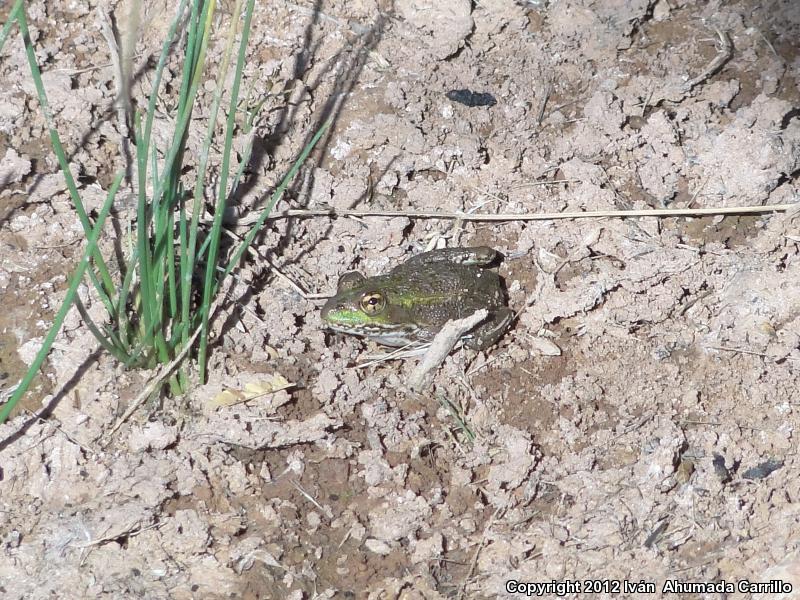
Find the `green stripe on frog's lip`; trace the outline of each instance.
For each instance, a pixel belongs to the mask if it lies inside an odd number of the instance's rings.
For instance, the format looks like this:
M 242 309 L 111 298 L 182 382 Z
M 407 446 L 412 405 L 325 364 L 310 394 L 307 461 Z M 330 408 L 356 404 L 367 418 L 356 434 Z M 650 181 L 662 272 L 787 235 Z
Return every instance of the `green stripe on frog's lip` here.
M 329 326 L 354 329 L 369 328 L 375 330 L 387 330 L 399 327 L 403 327 L 403 325 L 390 323 L 379 316 L 368 317 L 364 314 L 360 312 L 346 309 L 339 309 L 337 310 L 331 310 L 327 312 L 323 312 L 323 319 Z

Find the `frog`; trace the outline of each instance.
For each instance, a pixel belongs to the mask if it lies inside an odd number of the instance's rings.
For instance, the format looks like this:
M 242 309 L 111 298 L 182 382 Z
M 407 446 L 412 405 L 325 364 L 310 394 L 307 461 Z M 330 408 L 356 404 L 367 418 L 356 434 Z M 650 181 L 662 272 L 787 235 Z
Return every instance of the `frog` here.
M 495 344 L 507 330 L 515 314 L 507 305 L 504 281 L 492 268 L 501 255 L 498 251 L 487 246 L 436 249 L 413 256 L 384 275 L 367 277 L 358 271 L 347 272 L 339 278 L 336 292 L 322 308 L 321 317 L 327 327 L 337 332 L 365 337 L 385 346 L 398 347 L 430 342 L 448 321 L 467 317 L 480 309 L 487 309 L 489 316 L 461 338 L 467 347 L 482 351 Z

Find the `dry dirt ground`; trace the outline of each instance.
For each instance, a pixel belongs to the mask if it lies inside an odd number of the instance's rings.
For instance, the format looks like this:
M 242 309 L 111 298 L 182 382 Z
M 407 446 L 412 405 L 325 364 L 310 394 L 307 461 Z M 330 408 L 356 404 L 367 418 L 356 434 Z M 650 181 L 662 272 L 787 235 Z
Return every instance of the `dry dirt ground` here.
M 268 223 L 224 313 L 216 319 L 210 383 L 187 396 L 146 403 L 112 436 L 107 433 L 153 374 L 126 371 L 98 349 L 77 314 L 71 314 L 24 409 L 0 429 L 0 590 L 3 598 L 405 598 L 516 598 L 505 582 L 574 582 L 599 581 L 602 598 L 628 581 L 653 583 L 659 596 L 665 583 L 780 580 L 800 591 L 800 405 L 800 218 L 791 211 L 739 217 L 602 219 L 483 223 L 393 217 L 280 219 Z M 334 113 L 335 123 L 280 209 L 321 207 L 497 213 L 748 206 L 797 203 L 800 162 L 800 4 L 795 1 L 592 0 L 394 0 L 257 2 L 244 86 L 250 102 L 264 101 L 246 192 L 231 215 L 244 219 L 260 206 L 322 118 Z M 519 318 L 498 345 L 483 354 L 464 349 L 451 355 L 423 395 L 407 390 L 415 360 L 357 366 L 378 348 L 322 329 L 319 299 L 298 293 L 289 280 L 311 294 L 329 294 L 344 271 L 382 272 L 429 246 L 491 244 L 507 256 L 500 269 Z M 0 387 L 11 389 L 41 343 L 83 245 L 80 228 L 51 151 L 16 29 L 0 57 Z M 121 161 L 111 54 L 101 30 L 103 12 L 119 24 L 128 7 L 82 0 L 60 3 L 30 0 L 30 20 L 55 118 L 87 205 L 96 209 Z M 154 63 L 176 3 L 146 1 L 132 94 L 140 104 L 150 88 Z M 296 387 L 229 408 L 211 404 L 220 388 L 240 389 L 279 373 Z M 467 106 L 446 93 L 464 89 L 493 96 L 491 106 Z M 171 95 L 165 95 L 155 135 L 170 128 Z M 195 115 L 207 115 L 214 85 L 211 72 Z M 114 218 L 122 236 L 132 215 L 122 205 Z M 175 93 L 178 58 L 172 57 L 167 76 Z M 212 62 L 220 59 L 223 35 L 211 41 Z M 229 22 L 231 3 L 221 3 L 220 26 Z M 112 226 L 103 249 L 113 254 Z M 680 597 L 726 597 L 692 592 Z

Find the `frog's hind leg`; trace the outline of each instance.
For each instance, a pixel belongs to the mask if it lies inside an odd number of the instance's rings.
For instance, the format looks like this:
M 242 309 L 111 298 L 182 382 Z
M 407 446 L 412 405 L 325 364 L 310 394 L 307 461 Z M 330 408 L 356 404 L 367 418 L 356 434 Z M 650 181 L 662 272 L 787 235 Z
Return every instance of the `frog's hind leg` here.
M 477 326 L 465 343 L 467 347 L 477 350 L 483 350 L 495 344 L 503 335 L 508 328 L 515 315 L 514 311 L 507 307 L 500 307 L 491 311 L 486 320 Z
M 408 259 L 404 265 L 440 263 L 444 262 L 468 265 L 483 266 L 487 266 L 493 263 L 497 259 L 499 254 L 495 249 L 485 246 L 472 247 L 444 248 L 422 253 Z

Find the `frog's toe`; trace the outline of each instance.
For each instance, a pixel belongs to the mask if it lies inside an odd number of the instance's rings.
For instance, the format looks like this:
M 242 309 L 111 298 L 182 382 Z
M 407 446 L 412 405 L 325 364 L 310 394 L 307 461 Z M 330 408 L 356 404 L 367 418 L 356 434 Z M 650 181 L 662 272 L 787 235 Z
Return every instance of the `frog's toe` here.
M 495 344 L 505 333 L 514 317 L 514 311 L 507 307 L 501 307 L 491 311 L 487 319 L 474 330 L 472 337 L 465 342 L 467 347 L 477 350 L 483 350 Z

